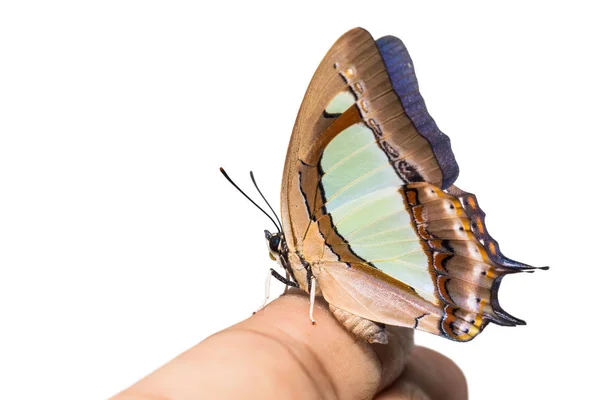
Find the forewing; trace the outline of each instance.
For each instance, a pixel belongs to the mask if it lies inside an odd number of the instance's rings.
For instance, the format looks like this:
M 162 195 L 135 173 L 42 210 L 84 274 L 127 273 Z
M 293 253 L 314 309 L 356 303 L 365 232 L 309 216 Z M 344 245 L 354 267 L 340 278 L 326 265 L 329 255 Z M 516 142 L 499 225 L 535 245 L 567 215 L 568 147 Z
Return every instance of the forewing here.
M 334 44 L 317 69 L 308 88 L 297 118 L 288 149 L 282 183 L 282 215 L 286 239 L 291 249 L 296 248 L 303 238 L 316 206 L 315 196 L 319 177 L 317 167 L 324 149 L 333 138 L 346 127 L 359 122 L 375 135 L 371 142 L 382 150 L 396 174 L 405 182 L 425 181 L 446 188 L 458 177 L 458 168 L 451 150 L 448 137 L 441 132 L 429 114 L 420 95 L 411 59 L 400 39 L 386 36 L 376 42 L 366 30 L 357 28 L 346 33 Z

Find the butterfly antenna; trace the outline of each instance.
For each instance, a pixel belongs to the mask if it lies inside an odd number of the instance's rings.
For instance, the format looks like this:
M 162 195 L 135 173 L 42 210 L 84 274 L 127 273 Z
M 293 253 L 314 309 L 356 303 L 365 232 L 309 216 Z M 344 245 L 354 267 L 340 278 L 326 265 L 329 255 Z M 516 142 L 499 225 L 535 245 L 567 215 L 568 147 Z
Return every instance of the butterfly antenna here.
M 273 223 L 278 231 L 279 232 L 281 232 L 278 225 L 276 223 L 270 215 L 256 203 L 242 190 L 238 187 L 228 175 L 223 168 L 220 168 L 220 171 L 227 180 L 242 194 L 254 205 L 266 215 Z
M 252 171 L 250 171 L 250 176 L 253 183 L 255 187 L 269 208 L 270 209 L 277 220 L 281 229 L 278 229 L 279 233 L 283 231 L 283 228 L 280 220 L 276 213 L 260 190 L 256 182 Z

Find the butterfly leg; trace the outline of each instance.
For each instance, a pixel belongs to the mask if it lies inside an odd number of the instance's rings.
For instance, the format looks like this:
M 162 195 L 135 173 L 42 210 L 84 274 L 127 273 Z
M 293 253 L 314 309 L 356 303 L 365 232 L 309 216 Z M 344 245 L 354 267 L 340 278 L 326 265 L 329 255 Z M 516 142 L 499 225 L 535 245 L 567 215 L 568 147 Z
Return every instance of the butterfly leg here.
M 289 273 L 286 272 L 286 276 L 285 278 L 272 268 L 270 270 L 271 277 L 272 276 L 278 280 L 286 285 L 286 291 L 289 286 L 293 287 L 298 288 L 299 286 L 296 282 L 289 280 Z
M 284 289 L 283 295 L 287 294 L 289 287 L 290 286 L 286 284 L 285 288 Z M 286 274 L 285 278 L 288 282 L 289 281 L 290 275 L 288 271 L 286 269 Z
M 310 283 L 310 300 L 309 317 L 313 325 L 317 324 L 313 317 L 315 300 L 316 290 L 316 284 L 317 284 L 315 276 L 311 276 Z
M 273 268 L 272 270 L 271 268 L 266 278 L 265 285 L 265 296 L 263 302 L 257 311 L 253 312 L 255 313 L 263 309 L 266 305 L 269 299 L 270 295 L 270 285 Z
M 284 292 L 288 290 L 286 289 L 291 286 L 297 288 L 299 287 L 297 283 L 292 281 L 287 278 L 285 278 L 272 268 L 271 268 L 267 276 L 265 283 L 265 297 L 263 302 L 259 309 L 255 312 L 262 310 L 266 305 L 270 297 L 270 288 L 271 278 L 273 277 L 286 285 L 286 288 Z

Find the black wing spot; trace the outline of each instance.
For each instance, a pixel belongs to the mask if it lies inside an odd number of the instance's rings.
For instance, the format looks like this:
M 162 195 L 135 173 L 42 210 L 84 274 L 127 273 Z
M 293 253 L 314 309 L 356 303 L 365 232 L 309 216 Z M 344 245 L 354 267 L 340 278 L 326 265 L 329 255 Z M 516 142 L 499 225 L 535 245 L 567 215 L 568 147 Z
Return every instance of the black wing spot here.
M 426 316 L 430 314 L 427 313 L 425 313 L 415 318 L 415 325 L 414 323 L 413 329 L 416 329 L 419 323 L 420 319 L 421 319 Z
M 323 111 L 323 117 L 327 119 L 336 118 L 340 116 L 342 114 L 340 113 L 333 113 L 331 114 L 326 111 Z

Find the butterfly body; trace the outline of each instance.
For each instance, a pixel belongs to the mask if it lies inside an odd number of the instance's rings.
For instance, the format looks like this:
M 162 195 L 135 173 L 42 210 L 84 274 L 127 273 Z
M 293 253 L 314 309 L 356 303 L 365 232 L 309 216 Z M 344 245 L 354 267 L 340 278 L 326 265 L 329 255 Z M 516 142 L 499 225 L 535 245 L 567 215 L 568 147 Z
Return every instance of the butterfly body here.
M 328 52 L 316 71 L 300 109 L 289 144 L 283 176 L 281 200 L 283 233 L 266 234 L 272 259 L 276 258 L 301 289 L 323 296 L 340 322 L 356 335 L 371 342 L 387 342 L 384 325 L 412 327 L 458 341 L 470 341 L 490 322 L 511 326 L 525 323 L 504 312 L 497 301 L 498 285 L 505 274 L 534 268 L 504 257 L 484 226 L 484 216 L 474 196 L 452 185 L 459 171 L 447 136 L 440 131 L 428 112 L 419 91 L 412 61 L 401 40 L 390 36 L 375 41 L 367 31 L 357 28 L 343 35 Z

